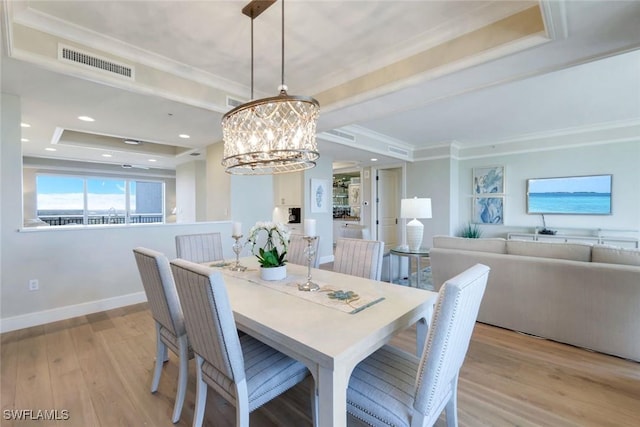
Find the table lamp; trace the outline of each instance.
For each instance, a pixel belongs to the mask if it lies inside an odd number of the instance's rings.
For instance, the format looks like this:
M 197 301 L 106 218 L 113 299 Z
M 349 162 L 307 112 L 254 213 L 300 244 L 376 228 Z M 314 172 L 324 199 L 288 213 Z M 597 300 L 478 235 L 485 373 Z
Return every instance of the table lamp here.
M 432 218 L 431 202 L 431 198 L 415 198 L 401 200 L 401 218 L 413 219 L 406 225 L 407 242 L 410 251 L 418 251 L 422 243 L 424 225 L 416 218 Z

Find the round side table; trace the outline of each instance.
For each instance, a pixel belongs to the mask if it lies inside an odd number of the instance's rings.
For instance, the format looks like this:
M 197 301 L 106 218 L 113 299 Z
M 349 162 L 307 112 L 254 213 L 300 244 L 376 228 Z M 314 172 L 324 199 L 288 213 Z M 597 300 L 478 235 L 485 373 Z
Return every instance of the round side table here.
M 422 275 L 421 260 L 424 258 L 429 258 L 429 248 L 422 247 L 417 250 L 412 251 L 406 247 L 398 246 L 390 250 L 389 269 L 389 277 L 390 283 L 393 283 L 393 278 L 392 274 L 393 270 L 393 256 L 408 257 L 409 261 L 408 269 L 409 269 L 408 283 L 410 287 L 411 285 L 412 260 L 417 261 L 416 280 L 416 287 L 418 287 L 422 280 Z

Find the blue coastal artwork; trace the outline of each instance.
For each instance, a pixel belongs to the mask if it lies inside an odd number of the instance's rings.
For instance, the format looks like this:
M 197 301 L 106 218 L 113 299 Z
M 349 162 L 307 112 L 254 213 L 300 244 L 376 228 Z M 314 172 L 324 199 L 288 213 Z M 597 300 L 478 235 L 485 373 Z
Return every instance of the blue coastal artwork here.
M 504 197 L 476 197 L 474 200 L 474 221 L 472 222 L 483 224 L 492 224 L 496 225 L 500 224 L 504 224 Z
M 528 213 L 533 214 L 583 214 L 602 215 L 611 214 L 611 197 L 612 175 L 596 175 L 594 176 L 585 176 L 531 179 L 527 180 L 527 197 Z

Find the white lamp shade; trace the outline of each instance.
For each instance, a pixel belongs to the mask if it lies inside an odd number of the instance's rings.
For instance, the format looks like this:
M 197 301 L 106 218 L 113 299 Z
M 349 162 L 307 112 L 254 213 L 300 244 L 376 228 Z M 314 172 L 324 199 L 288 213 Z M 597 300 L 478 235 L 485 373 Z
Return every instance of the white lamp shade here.
M 410 199 L 401 199 L 401 218 L 432 218 L 431 199 L 429 198 L 419 198 L 415 197 Z

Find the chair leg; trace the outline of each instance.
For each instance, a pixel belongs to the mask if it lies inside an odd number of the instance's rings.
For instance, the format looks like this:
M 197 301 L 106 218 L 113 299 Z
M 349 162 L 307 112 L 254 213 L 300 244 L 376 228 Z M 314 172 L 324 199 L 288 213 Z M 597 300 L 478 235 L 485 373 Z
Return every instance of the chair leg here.
M 456 375 L 452 381 L 452 393 L 450 398 L 445 408 L 447 427 L 458 427 L 457 410 L 457 391 L 458 375 Z
M 249 427 L 249 420 L 250 416 L 249 412 L 248 391 L 247 386 L 246 379 L 244 379 L 235 383 L 236 389 L 236 399 L 235 403 L 236 407 L 236 427 Z
M 317 392 L 315 380 L 312 376 L 308 378 L 310 390 L 311 404 L 311 414 L 314 427 L 318 427 L 318 416 L 319 398 Z
M 188 349 L 187 336 L 185 335 L 178 338 L 179 350 L 179 367 L 178 384 L 172 422 L 177 423 L 180 418 L 186 393 L 188 374 Z
M 203 423 L 204 414 L 205 410 L 208 386 L 203 380 L 202 373 L 202 366 L 203 360 L 200 356 L 196 355 L 196 377 L 197 381 L 196 392 L 196 399 L 192 427 L 201 427 Z
M 156 322 L 156 352 L 154 374 L 151 387 L 151 392 L 153 393 L 157 392 L 162 371 L 163 364 L 165 360 L 167 352 L 167 346 L 162 342 L 160 334 L 160 325 Z

